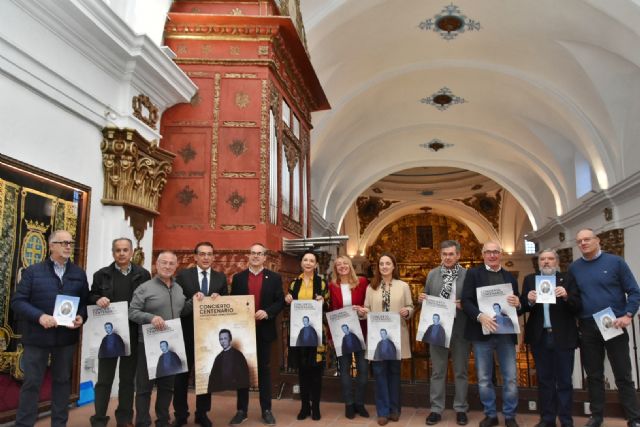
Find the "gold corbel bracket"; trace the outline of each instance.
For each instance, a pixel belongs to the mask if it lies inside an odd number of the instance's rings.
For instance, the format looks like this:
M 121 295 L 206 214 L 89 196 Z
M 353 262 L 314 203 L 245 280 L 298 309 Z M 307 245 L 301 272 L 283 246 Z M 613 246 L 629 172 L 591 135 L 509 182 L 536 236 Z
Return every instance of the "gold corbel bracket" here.
M 139 266 L 144 264 L 145 255 L 141 246 L 140 247 L 140 242 L 142 239 L 147 228 L 153 225 L 153 220 L 155 215 L 147 211 L 139 209 L 135 207 L 125 205 L 124 207 L 125 219 L 128 220 L 130 225 L 133 229 L 135 238 L 137 242 L 132 261 Z

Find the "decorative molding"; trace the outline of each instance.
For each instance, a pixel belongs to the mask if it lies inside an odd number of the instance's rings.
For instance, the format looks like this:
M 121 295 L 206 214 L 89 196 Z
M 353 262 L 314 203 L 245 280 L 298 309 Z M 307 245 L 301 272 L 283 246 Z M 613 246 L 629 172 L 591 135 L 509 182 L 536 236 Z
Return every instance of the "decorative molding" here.
M 452 91 L 447 87 L 442 87 L 441 89 L 429 96 L 421 99 L 420 102 L 424 104 L 431 105 L 440 111 L 445 111 L 452 105 L 462 104 L 467 102 L 464 98 L 454 95 Z
M 210 188 L 209 225 L 213 230 L 215 227 L 217 216 L 217 178 L 218 160 L 217 156 L 219 137 L 220 98 L 221 84 L 221 73 L 215 73 L 214 78 L 213 111 L 212 141 L 211 148 Z
M 558 255 L 559 259 L 559 266 L 562 271 L 568 271 L 568 267 L 573 261 L 573 248 L 563 248 L 556 251 Z M 536 263 L 535 267 L 537 272 L 538 267 Z
M 256 79 L 258 78 L 257 74 L 253 73 L 225 73 L 223 78 L 232 79 Z
M 294 138 L 290 137 L 289 132 L 284 131 L 283 134 L 284 138 L 282 138 L 285 151 L 285 155 L 288 169 L 291 174 L 299 160 L 300 154 L 299 148 L 296 143 Z
M 431 18 L 427 19 L 419 23 L 419 28 L 426 31 L 432 30 L 440 35 L 443 39 L 448 41 L 452 40 L 465 31 L 478 31 L 482 28 L 480 22 L 467 18 L 456 5 L 451 4 L 444 7 L 440 13 L 435 15 Z
M 617 255 L 624 258 L 624 250 L 625 244 L 624 233 L 624 229 L 613 229 L 602 232 L 597 235 L 600 240 L 600 246 L 603 251 Z
M 247 178 L 255 178 L 257 173 L 253 172 L 233 172 L 225 171 L 220 175 L 224 178 L 242 178 L 240 179 Z
M 376 197 L 370 196 L 372 197 L 359 197 L 356 202 L 358 216 L 360 227 L 360 235 L 362 235 L 369 224 L 379 216 L 381 212 L 391 207 L 394 203 L 398 203 L 398 201 L 391 201 Z
M 610 221 L 613 219 L 613 208 L 609 207 L 603 209 L 603 214 L 605 221 L 609 222 Z
M 260 223 L 266 223 L 267 219 L 267 192 L 268 166 L 269 158 L 268 159 L 269 144 L 269 80 L 263 79 L 261 83 L 261 117 L 260 140 L 260 182 L 259 186 L 260 192 Z M 277 159 L 271 159 L 271 161 L 277 161 Z
M 253 121 L 223 121 L 223 126 L 228 127 L 245 128 L 256 127 L 257 123 Z
M 502 196 L 502 190 L 498 190 L 492 197 L 486 193 L 478 193 L 471 197 L 463 199 L 455 199 L 474 209 L 491 223 L 496 232 L 499 232 L 499 225 L 500 211 Z
M 237 225 L 221 224 L 220 227 L 222 230 L 231 231 L 251 231 L 256 229 L 256 225 Z
M 293 233 L 299 236 L 302 236 L 302 225 L 288 216 L 283 214 L 281 217 L 282 219 L 282 225 L 284 229 Z
M 185 207 L 190 205 L 192 203 L 193 199 L 197 199 L 198 197 L 194 190 L 189 187 L 191 186 L 187 185 L 181 189 L 177 194 L 176 196 L 178 199 L 178 203 L 179 203 L 185 206 Z
M 235 104 L 238 108 L 243 109 L 247 108 L 249 106 L 250 102 L 250 95 L 244 92 L 240 91 L 235 93 Z

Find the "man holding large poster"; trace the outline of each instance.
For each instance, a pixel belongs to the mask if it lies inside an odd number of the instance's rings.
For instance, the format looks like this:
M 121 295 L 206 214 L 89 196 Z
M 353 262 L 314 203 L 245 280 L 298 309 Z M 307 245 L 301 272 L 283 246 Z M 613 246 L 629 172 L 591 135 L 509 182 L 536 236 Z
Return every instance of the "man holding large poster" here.
M 267 252 L 266 246 L 256 243 L 249 248 L 249 268 L 235 275 L 232 280 L 231 295 L 254 295 L 255 301 L 256 341 L 260 403 L 262 411 L 262 421 L 268 425 L 275 425 L 276 421 L 271 410 L 271 383 L 270 360 L 272 343 L 277 339 L 276 320 L 284 305 L 284 296 L 281 277 L 276 273 L 264 268 Z M 237 425 L 247 419 L 249 396 L 247 388 L 237 390 L 237 412 L 230 422 L 231 425 Z
M 165 320 L 176 319 L 183 314 L 189 313 L 193 307 L 193 301 L 186 299 L 181 287 L 173 278 L 177 265 L 177 258 L 174 252 L 164 251 L 158 255 L 156 262 L 157 275 L 152 279 L 140 285 L 134 292 L 129 309 L 129 319 L 140 325 L 139 336 L 137 373 L 136 378 L 136 425 L 151 426 L 151 420 L 149 411 L 152 391 L 155 382 L 157 389 L 155 408 L 157 420 L 156 425 L 169 426 L 169 408 L 173 394 L 175 375 L 171 375 L 151 380 L 149 378 L 145 348 L 143 343 L 142 325 L 149 324 L 161 331 L 165 329 Z M 198 292 L 193 297 L 199 300 L 204 299 L 204 293 Z
M 119 360 L 118 406 L 115 412 L 116 424 L 124 426 L 131 424 L 133 420 L 134 383 L 137 361 L 138 329 L 136 324 L 129 321 L 130 352 L 128 356 L 122 354 L 112 355 L 111 349 L 118 345 L 113 332 L 113 324 L 109 322 L 105 323 L 104 327 L 107 334 L 103 340 L 105 344 L 100 346 L 98 357 L 98 376 L 95 388 L 95 413 L 90 419 L 92 427 L 107 427 L 110 417 L 106 416 L 117 365 Z M 131 262 L 133 255 L 132 241 L 128 238 L 123 237 L 113 240 L 112 247 L 113 263 L 99 270 L 94 274 L 89 299 L 89 304 L 95 304 L 102 309 L 107 309 L 112 303 L 123 302 L 130 303 L 134 290 L 141 284 L 151 279 L 150 273 L 143 268 Z
M 503 411 L 506 427 L 519 427 L 515 418 L 518 401 L 518 394 L 516 372 L 516 352 L 517 336 L 515 332 L 508 334 L 496 334 L 499 326 L 495 316 L 480 310 L 477 294 L 477 290 L 485 287 L 506 284 L 511 286 L 512 293 L 504 296 L 504 301 L 521 313 L 521 309 L 517 282 L 514 276 L 501 267 L 502 248 L 498 243 L 489 241 L 483 245 L 482 252 L 484 264 L 469 270 L 466 276 L 462 292 L 462 306 L 468 317 L 465 332 L 465 338 L 473 343 L 478 380 L 480 399 L 484 407 L 485 418 L 480 422 L 479 427 L 490 427 L 498 425 L 495 391 L 493 383 L 494 353 L 497 353 L 500 368 L 503 380 Z M 488 335 L 483 334 L 483 328 L 491 333 Z
M 176 277 L 176 282 L 180 284 L 186 298 L 190 299 L 198 292 L 214 298 L 220 295 L 228 295 L 226 276 L 222 273 L 215 271 L 212 267 L 214 248 L 212 243 L 205 241 L 196 244 L 194 250 L 194 258 L 196 266 L 182 270 Z M 175 420 L 172 427 L 180 427 L 187 424 L 189 415 L 188 398 L 187 400 L 189 378 L 194 371 L 194 319 L 192 313 L 181 317 L 184 341 L 187 356 L 188 372 L 179 374 L 175 378 L 173 403 Z M 202 427 L 211 427 L 212 423 L 206 414 L 211 410 L 211 393 L 206 392 L 196 395 L 195 422 Z

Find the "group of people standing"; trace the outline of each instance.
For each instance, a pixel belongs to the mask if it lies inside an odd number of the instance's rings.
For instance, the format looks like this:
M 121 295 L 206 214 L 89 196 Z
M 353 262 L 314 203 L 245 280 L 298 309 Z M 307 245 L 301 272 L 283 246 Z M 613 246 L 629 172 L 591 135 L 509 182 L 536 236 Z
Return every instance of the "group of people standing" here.
M 33 426 L 37 416 L 38 395 L 50 356 L 52 371 L 52 426 L 66 426 L 73 355 L 89 303 L 104 307 L 114 302 L 128 301 L 132 355 L 115 358 L 100 358 L 95 393 L 95 413 L 90 420 L 92 427 L 105 427 L 109 421 L 107 409 L 118 360 L 120 380 L 116 413 L 117 427 L 133 426 L 135 400 L 135 426 L 151 426 L 149 410 L 153 385 L 157 387 L 155 410 L 158 427 L 178 427 L 188 424 L 189 412 L 187 394 L 189 377 L 194 368 L 193 300 L 224 295 L 254 295 L 259 392 L 262 422 L 268 426 L 277 424 L 271 409 L 271 349 L 277 337 L 276 318 L 285 305 L 297 299 L 321 301 L 325 311 L 354 307 L 366 336 L 366 318 L 369 312 L 397 312 L 401 319 L 401 359 L 411 358 L 408 322 L 415 312 L 409 285 L 400 280 L 395 257 L 387 252 L 379 256 L 371 283 L 356 275 L 350 257 L 338 256 L 333 267 L 333 281 L 329 284 L 317 273 L 318 259 L 314 252 L 305 252 L 301 259 L 302 272 L 284 292 L 280 275 L 264 268 L 267 250 L 261 243 L 250 246 L 247 269 L 234 275 L 229 289 L 225 275 L 212 269 L 214 249 L 210 242 L 199 242 L 194 249 L 195 266 L 176 273 L 178 263 L 175 253 L 163 250 L 156 259 L 156 277 L 131 262 L 133 251 L 131 239 L 119 238 L 112 242 L 113 263 L 95 272 L 90 291 L 85 272 L 70 262 L 74 243 L 68 231 L 54 231 L 49 238 L 50 258 L 25 270 L 12 300 L 12 308 L 22 321 L 24 379 L 16 419 L 16 426 Z M 452 357 L 455 382 L 454 409 L 458 426 L 468 424 L 468 371 L 470 351 L 474 353 L 480 398 L 485 416 L 479 427 L 498 426 L 494 374 L 494 353 L 497 357 L 503 381 L 502 410 L 506 427 L 517 427 L 516 334 L 483 334 L 483 329 L 496 333 L 499 326 L 496 315 L 479 311 L 476 289 L 486 286 L 511 283 L 513 293 L 505 299 L 519 314 L 528 313 L 524 341 L 532 346 L 538 380 L 540 420 L 536 427 L 553 427 L 558 417 L 562 427 L 572 427 L 572 376 L 575 348 L 580 345 L 587 381 L 592 414 L 586 427 L 600 427 L 603 422 L 604 400 L 604 355 L 606 351 L 612 367 L 621 402 L 630 427 L 640 427 L 640 412 L 631 375 L 627 328 L 640 305 L 640 288 L 623 258 L 602 252 L 593 229 L 579 230 L 576 241 L 582 255 L 566 272 L 560 272 L 557 252 L 548 248 L 539 253 L 538 261 L 541 274 L 556 277 L 556 304 L 536 304 L 535 274 L 526 277 L 520 294 L 515 277 L 501 266 L 502 250 L 498 242 L 486 242 L 482 249 L 483 265 L 467 270 L 459 264 L 461 249 L 458 242 L 450 240 L 441 243 L 441 265 L 429 272 L 420 301 L 436 296 L 453 301 L 457 308 L 448 348 L 431 344 L 430 354 L 432 365 L 429 396 L 431 411 L 425 423 L 432 426 L 441 421 L 445 405 L 448 358 Z M 149 380 L 140 326 L 147 323 L 163 330 L 165 320 L 181 318 L 189 372 Z M 319 420 L 322 379 L 327 354 L 326 337 L 316 346 L 288 348 L 289 365 L 298 369 L 301 406 L 297 418 Z M 338 359 L 346 418 L 369 417 L 364 401 L 369 371 L 364 349 L 356 345 Z M 370 365 L 374 376 L 377 423 L 382 426 L 401 417 L 401 360 L 372 360 Z M 71 327 L 58 327 L 52 314 L 57 294 L 80 296 L 78 313 Z M 617 316 L 612 325 L 624 333 L 605 342 L 591 315 L 609 306 Z M 196 396 L 195 422 L 204 427 L 210 427 L 211 392 Z M 248 418 L 248 388 L 237 389 L 237 411 L 228 424 L 239 425 Z M 170 423 L 169 407 L 173 399 L 174 421 Z M 350 374 L 355 362 L 356 376 Z

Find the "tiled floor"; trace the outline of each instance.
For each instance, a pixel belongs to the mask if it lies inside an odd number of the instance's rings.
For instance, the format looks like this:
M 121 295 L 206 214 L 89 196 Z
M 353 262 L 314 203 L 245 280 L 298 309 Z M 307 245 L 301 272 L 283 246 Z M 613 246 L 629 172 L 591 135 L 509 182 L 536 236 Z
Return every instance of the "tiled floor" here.
M 368 426 L 372 427 L 377 426 L 374 405 L 368 405 L 367 407 L 372 416 L 368 419 L 358 417 L 353 420 L 349 420 L 344 417 L 344 405 L 339 403 L 321 403 L 322 420 L 318 421 L 307 420 L 303 421 L 297 421 L 296 416 L 299 410 L 299 402 L 289 399 L 273 400 L 273 411 L 279 427 L 295 425 L 314 427 L 337 426 L 346 425 L 360 427 Z M 213 395 L 213 408 L 209 416 L 215 426 L 226 426 L 235 412 L 235 393 L 227 392 Z M 427 408 L 404 407 L 399 423 L 389 423 L 388 427 L 425 426 L 425 419 L 429 412 Z M 94 406 L 91 404 L 71 410 L 68 427 L 86 427 L 90 425 L 88 419 L 93 414 Z M 257 394 L 252 393 L 248 421 L 243 423 L 242 427 L 264 427 L 261 422 Z M 519 415 L 517 419 L 521 427 L 533 427 L 538 421 L 538 417 L 534 415 Z M 455 427 L 455 413 L 448 409 L 443 415 L 443 419 L 437 427 Z M 622 419 L 608 417 L 605 421 L 606 427 L 625 427 L 627 423 Z M 476 427 L 483 416 L 482 412 L 474 411 L 469 414 L 470 420 L 469 427 Z M 117 399 L 112 399 L 110 406 L 111 425 L 115 426 L 113 412 L 117 403 Z M 50 419 L 46 417 L 41 419 L 36 423 L 36 427 L 50 426 Z M 574 422 L 577 427 L 582 427 L 587 420 L 583 417 L 575 417 Z M 190 405 L 192 411 L 195 403 L 195 397 L 192 392 L 189 397 Z M 196 426 L 191 416 L 189 426 Z M 504 420 L 500 418 L 501 426 Z

